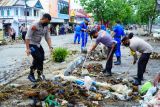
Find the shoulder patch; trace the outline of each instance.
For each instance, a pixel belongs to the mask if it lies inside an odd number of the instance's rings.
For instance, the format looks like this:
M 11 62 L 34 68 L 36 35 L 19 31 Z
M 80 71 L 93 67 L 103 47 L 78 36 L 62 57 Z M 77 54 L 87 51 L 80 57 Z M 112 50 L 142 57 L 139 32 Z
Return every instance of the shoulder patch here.
M 31 30 L 35 31 L 36 30 L 37 30 L 36 26 L 32 26 Z

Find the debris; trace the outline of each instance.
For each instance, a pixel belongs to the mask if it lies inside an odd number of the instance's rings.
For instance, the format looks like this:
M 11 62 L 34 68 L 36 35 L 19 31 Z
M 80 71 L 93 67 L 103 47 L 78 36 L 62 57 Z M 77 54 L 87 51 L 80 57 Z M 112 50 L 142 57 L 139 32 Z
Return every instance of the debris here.
M 64 72 L 64 75 L 67 76 L 71 74 L 73 73 L 71 72 L 75 71 L 73 70 L 79 67 L 85 60 L 85 57 L 83 56 L 76 58 L 73 62 L 72 61 Z
M 97 100 L 99 101 L 102 100 L 102 95 L 98 93 L 91 92 L 90 94 L 89 92 L 89 97 L 90 99 L 98 101 Z
M 47 95 L 49 96 L 45 99 L 45 103 L 47 107 L 53 106 L 53 107 L 57 106 L 55 107 L 60 107 L 60 104 L 55 100 L 55 96 L 50 94 L 51 95 Z
M 96 49 L 92 52 L 90 54 L 88 59 L 90 60 L 99 61 L 103 60 L 107 58 L 107 49 L 104 45 L 100 44 L 101 45 L 98 45 Z
M 118 84 L 116 85 L 111 86 L 112 90 L 113 90 L 118 93 L 120 94 L 127 95 L 129 94 L 127 93 L 129 93 L 133 90 L 129 89 L 126 85 Z
M 92 63 L 88 65 L 87 66 L 87 70 L 90 72 L 95 72 L 100 73 L 103 69 L 103 68 L 102 64 L 98 63 Z
M 84 88 L 85 86 L 87 90 L 89 90 L 91 86 L 93 81 L 89 76 L 85 76 L 84 81 Z
M 153 88 L 153 84 L 149 81 L 145 82 L 145 84 L 141 87 L 140 92 L 140 94 L 145 94 L 152 86 Z
M 160 59 L 160 53 L 154 52 L 153 52 L 150 57 L 152 59 Z
M 80 75 L 85 76 L 89 74 L 89 73 L 87 69 L 83 69 L 85 70 L 82 70 L 82 74 Z

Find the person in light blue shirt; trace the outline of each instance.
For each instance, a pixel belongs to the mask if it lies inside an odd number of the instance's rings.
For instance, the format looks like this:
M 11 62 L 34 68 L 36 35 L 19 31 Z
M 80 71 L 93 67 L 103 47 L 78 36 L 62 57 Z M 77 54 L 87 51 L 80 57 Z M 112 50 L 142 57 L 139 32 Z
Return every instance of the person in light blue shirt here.
M 79 24 L 77 24 L 75 28 L 75 34 L 74 39 L 74 43 L 75 45 L 78 37 L 78 44 L 80 44 L 80 36 L 81 28 Z
M 117 61 L 113 63 L 116 65 L 120 65 L 121 63 L 121 48 L 120 50 L 121 44 L 121 37 L 124 36 L 125 36 L 123 27 L 120 22 L 121 21 L 117 21 L 115 26 L 113 28 L 113 32 L 112 36 L 115 38 L 113 39 L 117 41 L 117 47 L 115 52 L 116 58 L 117 56 Z

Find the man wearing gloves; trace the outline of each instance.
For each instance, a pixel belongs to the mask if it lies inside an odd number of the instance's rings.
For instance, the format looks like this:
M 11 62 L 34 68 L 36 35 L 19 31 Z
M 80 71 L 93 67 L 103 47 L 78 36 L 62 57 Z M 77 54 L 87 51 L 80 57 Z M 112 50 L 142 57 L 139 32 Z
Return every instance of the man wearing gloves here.
M 143 80 L 143 75 L 146 70 L 146 67 L 149 60 L 150 56 L 152 52 L 152 46 L 142 39 L 137 37 L 132 37 L 130 40 L 128 37 L 124 37 L 122 40 L 123 45 L 130 48 L 131 52 L 131 53 L 134 57 L 133 65 L 134 64 L 136 63 L 138 58 L 137 59 L 137 55 L 136 51 L 137 52 L 141 53 L 141 55 L 138 61 L 138 65 L 137 78 L 135 78 L 134 84 L 137 85 L 141 85 L 141 81 Z

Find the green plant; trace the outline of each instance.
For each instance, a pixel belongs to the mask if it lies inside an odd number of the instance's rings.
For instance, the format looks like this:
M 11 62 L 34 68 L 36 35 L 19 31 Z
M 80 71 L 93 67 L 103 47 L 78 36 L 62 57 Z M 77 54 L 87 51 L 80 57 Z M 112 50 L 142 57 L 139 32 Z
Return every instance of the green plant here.
M 57 47 L 59 48 L 55 48 L 52 52 L 52 57 L 53 61 L 57 62 L 61 62 L 65 61 L 66 58 L 69 53 L 66 48 L 65 48 Z
M 22 36 L 20 34 L 18 37 L 18 40 L 22 40 Z

